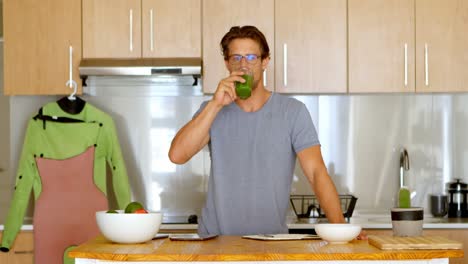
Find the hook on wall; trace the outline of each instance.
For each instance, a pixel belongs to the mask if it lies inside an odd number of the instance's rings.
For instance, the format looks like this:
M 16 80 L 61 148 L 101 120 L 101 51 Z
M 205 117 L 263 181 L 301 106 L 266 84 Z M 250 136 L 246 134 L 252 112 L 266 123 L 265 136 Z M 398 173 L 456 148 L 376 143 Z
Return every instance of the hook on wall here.
M 77 84 L 74 80 L 70 80 L 68 81 L 67 81 L 66 85 L 70 87 L 70 88 L 74 90 L 73 91 L 69 97 L 68 95 L 68 99 L 71 100 L 75 100 L 76 98 L 75 96 L 77 92 Z
M 69 79 L 66 83 L 66 86 L 68 86 L 73 89 L 73 91 L 69 97 L 68 95 L 68 99 L 71 100 L 75 100 L 76 98 L 75 96 L 77 92 L 77 88 L 78 86 L 76 82 L 76 81 L 73 80 L 73 72 L 72 74 L 73 68 L 73 47 L 71 46 L 69 46 Z

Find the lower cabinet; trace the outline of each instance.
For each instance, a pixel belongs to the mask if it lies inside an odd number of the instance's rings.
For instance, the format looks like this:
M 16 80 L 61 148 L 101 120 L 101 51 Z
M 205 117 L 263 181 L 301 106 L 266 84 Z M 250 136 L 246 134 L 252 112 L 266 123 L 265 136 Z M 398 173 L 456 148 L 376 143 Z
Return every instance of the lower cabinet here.
M 465 252 L 465 256 L 462 258 L 456 258 L 450 259 L 450 264 L 464 264 L 468 263 L 468 229 L 423 229 L 423 236 L 440 236 L 448 238 L 453 240 L 458 241 L 463 243 L 463 251 Z M 393 234 L 391 229 L 365 229 L 366 233 L 369 235 L 391 235 Z
M 21 231 L 18 235 L 12 247 L 8 253 L 0 252 L 0 263 L 3 264 L 34 264 L 34 254 L 33 231 Z M 2 235 L 0 232 L 0 239 Z

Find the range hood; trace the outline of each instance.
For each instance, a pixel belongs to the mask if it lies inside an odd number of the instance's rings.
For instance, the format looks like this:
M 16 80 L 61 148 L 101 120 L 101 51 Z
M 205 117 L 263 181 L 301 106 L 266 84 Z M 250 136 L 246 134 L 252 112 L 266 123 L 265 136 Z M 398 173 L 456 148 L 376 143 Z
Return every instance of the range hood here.
M 122 76 L 137 75 L 141 76 L 156 75 L 201 75 L 201 67 L 202 63 L 200 58 L 158 58 L 144 59 L 138 58 L 140 59 L 82 59 L 79 68 L 80 76 L 84 77 L 91 76 Z

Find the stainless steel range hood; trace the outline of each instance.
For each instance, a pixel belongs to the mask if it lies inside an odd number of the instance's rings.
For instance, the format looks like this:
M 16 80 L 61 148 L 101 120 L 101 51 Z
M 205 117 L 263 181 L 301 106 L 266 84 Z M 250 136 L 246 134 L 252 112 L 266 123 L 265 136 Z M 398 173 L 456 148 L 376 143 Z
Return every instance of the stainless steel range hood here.
M 150 59 L 83 59 L 80 64 L 79 68 L 80 76 L 84 77 L 91 76 L 120 76 L 137 75 L 141 76 L 156 75 L 201 75 L 201 67 L 202 63 L 200 58 L 152 58 Z

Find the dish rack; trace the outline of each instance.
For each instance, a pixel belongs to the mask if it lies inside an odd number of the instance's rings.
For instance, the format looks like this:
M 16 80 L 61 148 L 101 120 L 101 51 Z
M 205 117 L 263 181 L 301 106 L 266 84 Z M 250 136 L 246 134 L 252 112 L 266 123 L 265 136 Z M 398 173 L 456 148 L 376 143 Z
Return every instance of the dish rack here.
M 295 213 L 298 218 L 322 218 L 326 217 L 324 213 L 321 209 L 317 199 L 315 195 L 291 195 L 290 200 L 292 207 Z M 357 199 L 357 197 L 350 195 L 339 195 L 340 202 L 344 217 L 349 221 L 349 219 L 352 215 L 354 210 Z

